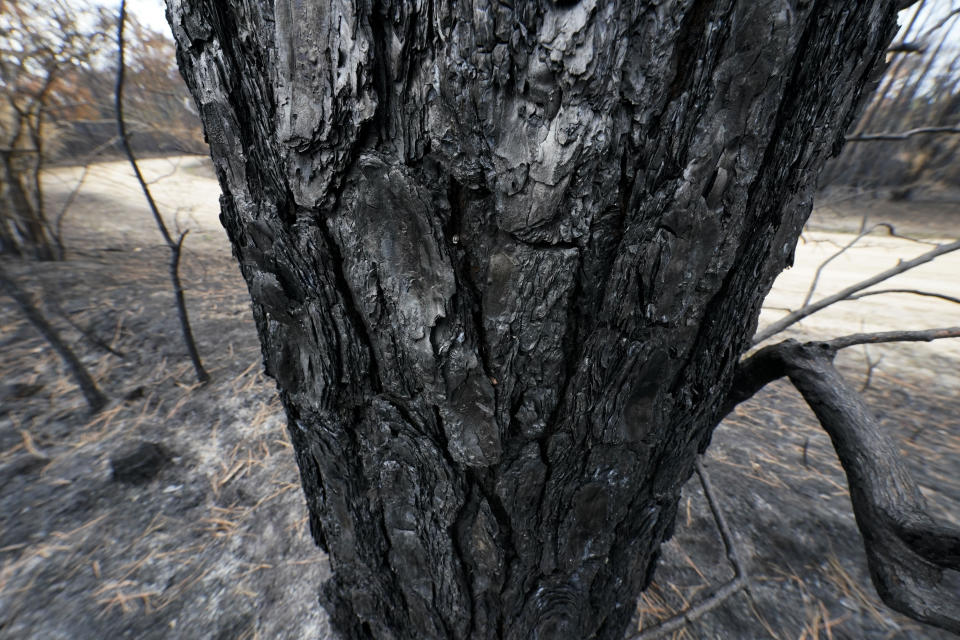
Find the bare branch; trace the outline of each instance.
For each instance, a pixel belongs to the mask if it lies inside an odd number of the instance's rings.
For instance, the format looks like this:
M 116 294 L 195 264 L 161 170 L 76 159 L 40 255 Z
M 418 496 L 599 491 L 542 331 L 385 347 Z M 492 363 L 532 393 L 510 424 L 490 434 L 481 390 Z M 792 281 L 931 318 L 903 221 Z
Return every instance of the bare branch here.
M 63 261 L 66 257 L 66 249 L 63 240 L 63 224 L 65 217 L 80 191 L 90 171 L 90 166 L 88 162 L 83 167 L 81 174 L 55 218 L 53 230 L 54 240 L 58 246 L 59 258 Z
M 882 355 L 875 360 L 871 358 L 868 346 L 863 344 L 867 370 L 864 381 L 859 390 L 860 394 L 866 392 L 870 387 L 875 369 L 882 363 L 883 359 Z
M 792 339 L 766 347 L 744 361 L 739 367 L 727 407 L 728 411 L 776 378 L 787 376 L 804 397 L 831 438 L 847 477 L 856 521 L 864 539 L 871 576 L 878 593 L 888 606 L 915 619 L 960 634 L 960 625 L 956 597 L 944 580 L 943 570 L 960 570 L 960 530 L 937 522 L 928 512 L 925 500 L 902 460 L 902 456 L 855 391 L 837 371 L 831 362 L 837 350 L 857 344 L 910 340 L 927 340 L 960 336 L 960 327 L 927 331 L 857 334 L 824 342 L 800 343 Z
M 752 344 L 756 345 L 801 320 L 839 301 L 848 299 L 852 296 L 870 287 L 916 267 L 931 261 L 939 256 L 960 249 L 960 239 L 949 243 L 938 245 L 932 250 L 908 261 L 901 261 L 898 265 L 817 301 L 789 314 L 780 320 L 760 331 L 754 336 Z
M 108 399 L 100 390 L 86 368 L 30 299 L 29 295 L 25 292 L 0 268 L 0 287 L 10 296 L 37 331 L 41 333 L 62 359 L 81 390 L 92 413 L 98 412 L 107 405 Z
M 903 41 L 896 43 L 890 45 L 887 50 L 888 53 L 921 53 L 925 52 L 925 48 L 920 43 Z
M 922 127 L 900 132 L 882 132 L 851 135 L 844 138 L 848 142 L 879 141 L 892 141 L 908 139 L 918 135 L 939 134 L 943 133 L 950 134 L 960 134 L 960 126 L 933 126 L 929 127 Z
M 870 296 L 877 295 L 895 293 L 916 295 L 921 296 L 938 298 L 950 302 L 960 304 L 960 298 L 958 298 L 936 292 L 929 292 L 920 290 L 895 288 L 893 289 L 881 289 L 868 291 L 850 296 L 845 300 L 855 300 Z
M 176 244 L 169 232 L 149 189 L 148 185 L 141 172 L 129 143 L 124 115 L 123 100 L 123 95 L 125 80 L 125 52 L 124 29 L 126 17 L 125 0 L 122 0 L 119 9 L 117 33 L 117 47 L 118 63 L 114 97 L 118 137 L 122 147 L 130 163 L 136 178 L 141 187 L 155 221 L 168 247 L 172 249 Z
M 118 16 L 116 37 L 118 64 L 114 95 L 118 136 L 122 147 L 145 196 L 155 221 L 170 251 L 169 273 L 174 292 L 178 316 L 184 341 L 199 383 L 207 383 L 211 378 L 203 366 L 188 317 L 182 283 L 179 273 L 179 265 L 186 233 L 181 234 L 177 240 L 173 239 L 165 223 L 153 198 L 148 185 L 141 172 L 128 139 L 124 120 L 123 103 L 124 76 L 125 72 L 124 55 L 125 50 L 124 29 L 126 18 L 125 0 L 121 0 Z
M 750 398 L 766 385 L 779 378 L 787 375 L 778 353 L 783 342 L 762 348 L 739 363 L 721 419 L 727 415 L 740 403 Z M 818 344 L 833 352 L 856 345 L 901 342 L 927 342 L 939 339 L 960 337 L 960 327 L 949 327 L 926 330 L 910 331 L 898 331 L 852 334 L 825 341 L 811 342 L 807 344 Z
M 866 228 L 867 219 L 865 215 L 862 220 L 860 230 L 858 234 L 844 246 L 821 262 L 817 268 L 801 307 L 806 307 L 810 302 L 814 293 L 822 273 L 828 264 L 851 248 L 861 239 L 880 226 L 885 226 L 892 233 L 894 228 L 886 223 L 882 223 Z
M 706 614 L 717 607 L 730 597 L 748 586 L 749 578 L 734 544 L 733 536 L 719 506 L 710 478 L 698 457 L 695 461 L 695 468 L 707 502 L 723 541 L 728 559 L 734 571 L 734 577 L 722 585 L 707 598 L 677 614 L 650 627 L 631 637 L 630 640 L 654 640 L 676 631 Z
M 933 26 L 925 32 L 925 34 L 921 37 L 926 37 L 943 27 L 953 17 L 960 14 L 960 8 L 953 8 L 944 16 Z
M 939 339 L 960 337 L 960 327 L 950 327 L 937 329 L 910 331 L 896 331 L 852 334 L 817 344 L 824 344 L 834 351 L 856 345 L 898 342 L 928 342 Z

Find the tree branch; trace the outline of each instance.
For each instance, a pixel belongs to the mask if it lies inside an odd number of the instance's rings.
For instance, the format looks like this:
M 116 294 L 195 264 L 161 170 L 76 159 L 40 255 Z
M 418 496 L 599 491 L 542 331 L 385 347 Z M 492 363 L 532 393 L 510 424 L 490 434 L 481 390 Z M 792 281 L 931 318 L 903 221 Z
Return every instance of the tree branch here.
M 677 614 L 650 627 L 631 637 L 630 640 L 654 640 L 676 631 L 706 614 L 717 607 L 730 597 L 747 587 L 749 583 L 749 577 L 740 558 L 733 541 L 733 535 L 719 506 L 710 478 L 699 457 L 695 461 L 695 468 L 710 510 L 719 531 L 725 547 L 727 557 L 734 571 L 734 577 L 723 584 L 707 598 Z
M 960 337 L 960 327 L 950 327 L 937 329 L 909 331 L 896 331 L 852 334 L 821 343 L 834 351 L 856 345 L 898 342 L 928 342 L 939 339 Z
M 892 225 L 885 223 L 879 223 L 868 228 L 866 225 L 867 219 L 864 215 L 859 233 L 845 245 L 821 262 L 816 270 L 806 295 L 801 305 L 801 308 L 807 306 L 812 298 L 823 271 L 830 263 L 851 248 L 864 237 L 872 232 L 879 227 L 884 227 L 889 231 L 891 235 L 895 235 Z
M 879 141 L 889 141 L 904 140 L 918 135 L 937 134 L 943 133 L 952 134 L 960 134 L 960 126 L 933 126 L 929 127 L 922 127 L 900 132 L 882 132 L 850 135 L 845 138 L 846 142 Z
M 902 41 L 897 43 L 892 44 L 887 50 L 888 53 L 923 53 L 925 50 L 921 43 Z
M 0 267 L 0 286 L 14 301 L 37 331 L 41 333 L 48 342 L 61 357 L 83 394 L 91 411 L 96 414 L 107 405 L 108 400 L 98 387 L 86 368 L 57 332 L 31 300 L 29 295 L 25 292 Z
M 768 382 L 785 375 L 801 393 L 830 437 L 846 474 L 856 521 L 864 540 L 871 576 L 880 598 L 890 607 L 915 619 L 960 634 L 960 619 L 956 595 L 944 581 L 943 570 L 960 570 L 960 530 L 937 522 L 928 512 L 925 499 L 903 462 L 899 450 L 880 427 L 859 396 L 834 367 L 832 361 L 837 350 L 857 344 L 906 340 L 930 340 L 948 337 L 960 337 L 960 327 L 927 331 L 857 334 L 829 341 L 801 343 L 790 340 L 766 347 L 744 361 L 739 368 L 728 405 L 728 410 L 760 389 Z
M 870 296 L 877 295 L 895 293 L 908 294 L 936 298 L 953 303 L 960 304 L 960 298 L 958 298 L 941 293 L 910 289 L 892 288 L 894 289 L 881 289 L 868 291 L 847 297 L 846 300 L 849 301 L 855 300 Z
M 756 345 L 801 320 L 839 301 L 848 299 L 854 295 L 874 285 L 921 265 L 931 261 L 941 255 L 960 249 L 960 239 L 949 243 L 938 245 L 930 251 L 909 261 L 903 261 L 891 268 L 824 298 L 803 307 L 766 327 L 754 336 L 752 344 Z
M 780 353 L 783 344 L 797 342 L 791 339 L 761 349 L 743 360 L 739 364 L 720 419 L 727 416 L 737 405 L 753 396 L 769 383 L 787 375 Z M 950 327 L 926 330 L 910 331 L 898 331 L 850 334 L 827 341 L 811 342 L 807 344 L 821 344 L 833 352 L 856 345 L 898 342 L 923 341 L 927 342 L 939 339 L 960 337 L 960 327 Z

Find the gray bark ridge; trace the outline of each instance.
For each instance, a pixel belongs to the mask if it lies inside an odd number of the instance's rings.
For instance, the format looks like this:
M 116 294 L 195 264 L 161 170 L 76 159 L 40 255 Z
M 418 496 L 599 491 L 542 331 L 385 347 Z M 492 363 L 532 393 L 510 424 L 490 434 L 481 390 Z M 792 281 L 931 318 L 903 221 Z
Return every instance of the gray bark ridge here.
M 679 493 L 720 414 L 737 360 L 749 343 L 763 297 L 790 257 L 810 205 L 819 165 L 838 147 L 895 27 L 895 2 L 583 2 L 463 3 L 437 1 L 230 4 L 204 0 L 168 0 L 181 70 L 197 101 L 224 194 L 222 217 L 252 295 L 266 365 L 282 393 L 316 539 L 329 553 L 334 573 L 321 598 L 344 638 L 620 638 L 672 526 Z

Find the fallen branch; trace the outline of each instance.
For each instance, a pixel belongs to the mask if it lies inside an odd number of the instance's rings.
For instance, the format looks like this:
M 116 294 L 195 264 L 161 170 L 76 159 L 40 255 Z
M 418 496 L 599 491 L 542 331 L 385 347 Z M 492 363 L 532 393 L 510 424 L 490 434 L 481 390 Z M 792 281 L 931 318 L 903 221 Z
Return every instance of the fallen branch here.
M 721 511 L 707 471 L 698 457 L 695 461 L 695 468 L 709 507 L 725 547 L 727 557 L 734 571 L 734 577 L 722 585 L 708 597 L 673 616 L 654 625 L 631 637 L 630 640 L 654 640 L 676 631 L 716 608 L 730 597 L 748 586 L 749 578 L 734 544 L 733 536 Z
M 857 393 L 832 365 L 837 350 L 858 344 L 960 337 L 960 327 L 933 330 L 856 334 L 828 341 L 802 343 L 790 340 L 766 347 L 741 363 L 730 394 L 727 411 L 774 379 L 787 376 L 802 395 L 831 439 L 847 477 L 854 514 L 865 544 L 871 576 L 880 598 L 890 607 L 915 619 L 960 634 L 960 609 L 957 605 L 957 596 L 944 579 L 943 570 L 960 570 L 960 530 L 937 522 L 928 512 L 926 501 L 902 460 L 899 450 L 880 427 Z
M 760 331 L 754 336 L 752 344 L 756 345 L 801 320 L 839 301 L 849 299 L 854 295 L 874 285 L 928 262 L 942 255 L 960 249 L 960 239 L 949 243 L 938 245 L 930 251 L 909 261 L 903 261 L 891 268 L 833 294 L 801 308 L 791 313 Z

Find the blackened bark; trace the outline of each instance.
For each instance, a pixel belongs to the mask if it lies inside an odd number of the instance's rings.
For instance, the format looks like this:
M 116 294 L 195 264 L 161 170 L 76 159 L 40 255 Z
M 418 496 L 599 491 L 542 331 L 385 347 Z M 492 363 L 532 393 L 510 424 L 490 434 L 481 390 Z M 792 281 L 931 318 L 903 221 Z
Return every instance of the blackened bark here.
M 15 168 L 14 150 L 0 150 L 0 191 L 4 196 L 0 204 L 0 253 L 19 256 L 31 256 L 39 260 L 52 260 L 55 256 L 53 248 L 43 215 L 42 209 L 32 204 L 22 182 L 24 173 Z M 38 191 L 38 204 L 42 196 Z
M 250 290 L 268 372 L 276 379 L 284 401 L 317 542 L 329 552 L 334 573 L 321 598 L 344 638 L 620 638 L 653 569 L 659 545 L 671 532 L 680 491 L 719 416 L 737 359 L 749 344 L 762 299 L 790 258 L 810 206 L 817 171 L 838 147 L 895 27 L 895 2 L 599 2 L 448 3 L 442 0 L 319 3 L 168 0 L 181 69 L 197 101 L 224 193 L 221 214 Z

